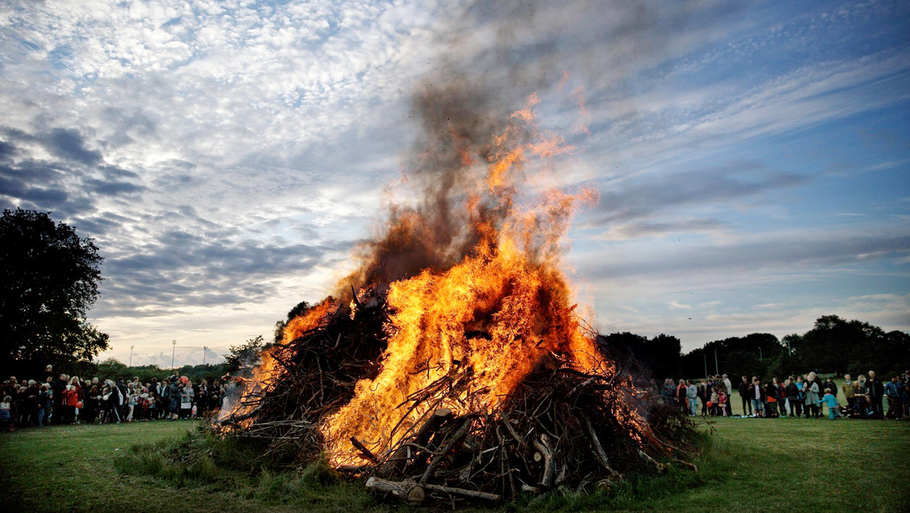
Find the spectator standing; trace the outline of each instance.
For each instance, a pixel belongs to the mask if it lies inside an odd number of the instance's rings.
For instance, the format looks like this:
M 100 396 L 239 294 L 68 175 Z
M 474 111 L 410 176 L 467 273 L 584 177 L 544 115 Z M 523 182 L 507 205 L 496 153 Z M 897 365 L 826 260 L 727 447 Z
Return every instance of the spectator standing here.
M 727 374 L 723 374 L 722 378 L 728 400 L 725 406 L 726 410 L 725 416 L 732 416 L 732 404 L 729 400 L 730 396 L 732 396 L 733 389 L 732 388 L 732 383 Z
M 814 372 L 810 372 L 803 387 L 805 405 L 806 407 L 806 417 L 809 418 L 811 414 L 816 419 L 820 416 L 820 410 L 819 387 L 816 374 Z
M 168 391 L 170 400 L 169 417 L 170 420 L 177 420 L 180 406 L 181 396 L 181 391 L 180 386 L 178 383 L 178 379 L 175 371 L 175 375 L 171 376 L 169 385 L 168 386 Z
M 44 420 L 50 408 L 50 401 L 49 388 L 47 384 L 42 384 L 39 389 L 38 400 L 38 426 L 44 427 Z
M 667 404 L 672 404 L 674 400 L 675 394 L 675 387 L 671 379 L 667 378 L 664 382 L 660 390 L 661 396 Z
M 64 393 L 68 384 L 66 380 L 66 374 L 62 374 L 52 383 L 52 410 L 51 423 L 56 425 L 63 424 L 64 409 L 63 407 Z
M 709 399 L 708 388 L 707 384 L 704 380 L 697 385 L 697 396 L 701 404 L 701 414 L 703 417 L 707 415 L 708 408 L 707 404 Z
M 678 407 L 684 414 L 688 413 L 687 394 L 687 388 L 684 380 L 680 379 L 678 383 L 675 393 L 675 400 Z
M 831 394 L 836 398 L 838 397 L 838 388 L 832 377 L 829 376 L 826 380 L 820 387 L 822 391 L 829 389 L 831 390 Z
M 874 371 L 868 371 L 869 378 L 866 383 L 867 393 L 867 397 L 871 404 L 872 417 L 878 419 L 883 419 L 884 417 L 883 407 L 882 403 L 884 394 L 884 384 L 878 379 L 877 379 Z
M 801 383 L 796 380 L 793 376 L 789 376 L 788 383 L 786 389 L 787 399 L 791 409 L 791 414 L 799 419 L 802 415 L 802 400 L 800 396 L 801 392 L 800 387 Z
M 97 384 L 92 384 L 91 387 L 87 393 L 84 401 L 85 411 L 84 418 L 87 424 L 94 424 L 101 407 L 101 390 Z
M 889 383 L 885 387 L 889 407 L 886 419 L 902 420 L 903 416 L 903 410 L 901 398 L 902 387 L 899 376 L 894 376 Z
M 772 380 L 772 383 L 767 384 L 765 388 L 766 407 L 767 405 L 766 414 L 766 418 L 774 418 L 778 416 L 778 387 Z M 772 379 L 776 381 L 776 377 Z
M 0 403 L 0 431 L 10 432 L 14 430 L 12 408 L 12 395 L 5 395 Z
M 862 419 L 869 415 L 870 408 L 867 395 L 867 389 L 865 383 L 865 377 L 862 375 L 858 375 L 858 380 L 854 381 L 854 386 L 855 392 L 854 396 L 855 404 L 855 409 L 857 413 Z
M 901 385 L 901 396 L 902 404 L 904 412 L 904 417 L 906 420 L 910 420 L 910 371 L 906 371 L 903 375 L 900 383 Z
M 760 379 L 757 377 L 753 377 L 753 382 L 748 393 L 752 403 L 752 407 L 755 417 L 763 417 L 764 407 L 764 401 L 765 397 L 763 388 L 761 386 Z
M 855 389 L 850 374 L 844 374 L 844 383 L 842 384 L 841 389 L 844 394 L 845 399 L 847 403 L 848 410 L 853 411 L 855 404 Z
M 220 382 L 217 378 L 213 382 L 211 391 L 210 396 L 210 405 L 213 410 L 220 410 L 221 404 L 221 400 L 223 393 Z
M 742 376 L 742 382 L 738 386 L 739 395 L 740 395 L 742 403 L 742 414 L 743 416 L 747 415 L 747 407 L 748 409 L 748 415 L 752 416 L 752 410 L 751 401 L 749 395 L 749 391 L 750 387 L 747 376 Z
M 23 405 L 24 420 L 23 425 L 27 426 L 38 425 L 39 395 L 40 391 L 38 384 L 35 380 L 28 380 L 24 395 L 25 401 Z
M 689 409 L 689 414 L 692 416 L 697 416 L 698 398 L 698 394 L 697 387 L 691 381 L 687 381 L 687 397 Z

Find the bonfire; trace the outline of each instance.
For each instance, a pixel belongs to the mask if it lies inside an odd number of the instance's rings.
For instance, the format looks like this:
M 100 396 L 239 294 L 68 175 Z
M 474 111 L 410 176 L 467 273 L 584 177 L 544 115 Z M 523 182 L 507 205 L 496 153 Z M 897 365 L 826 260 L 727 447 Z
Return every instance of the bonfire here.
M 662 472 L 668 464 L 690 467 L 692 425 L 677 411 L 655 400 L 651 378 L 625 349 L 608 347 L 578 315 L 572 291 L 559 263 L 570 218 L 578 205 L 597 200 L 597 194 L 582 187 L 571 194 L 550 185 L 557 158 L 575 151 L 560 137 L 536 127 L 537 95 L 531 95 L 525 108 L 512 114 L 501 131 L 484 140 L 452 126 L 425 148 L 417 165 L 437 166 L 442 178 L 424 182 L 422 203 L 391 208 L 387 227 L 372 241 L 359 249 L 360 267 L 340 283 L 335 293 L 287 324 L 281 342 L 261 354 L 261 362 L 212 426 L 218 433 L 262 442 L 264 457 L 290 454 L 301 464 L 324 458 L 338 472 L 363 480 L 368 489 L 416 505 L 429 498 L 502 501 L 563 487 L 583 491 L 609 487 L 631 472 Z

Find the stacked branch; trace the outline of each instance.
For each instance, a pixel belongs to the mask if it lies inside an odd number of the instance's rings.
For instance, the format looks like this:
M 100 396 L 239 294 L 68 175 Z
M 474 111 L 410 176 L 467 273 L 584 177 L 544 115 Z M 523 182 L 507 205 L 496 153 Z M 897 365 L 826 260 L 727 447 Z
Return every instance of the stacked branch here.
M 602 358 L 614 363 L 607 372 L 588 374 L 573 369 L 562 355 L 552 354 L 509 395 L 491 409 L 481 401 L 488 390 L 471 390 L 471 368 L 463 368 L 434 382 L 410 396 L 398 411 L 407 411 L 392 438 L 398 442 L 381 451 L 354 437 L 349 443 L 361 456 L 361 461 L 337 469 L 353 477 L 365 478 L 367 489 L 415 505 L 428 499 L 497 501 L 517 498 L 521 494 L 541 494 L 562 486 L 581 491 L 608 488 L 629 473 L 658 473 L 673 465 L 691 468 L 693 425 L 679 412 L 653 399 L 649 374 L 635 363 L 630 354 L 604 346 Z M 244 395 L 242 413 L 225 416 L 214 428 L 225 434 L 254 439 L 266 445 L 262 455 L 282 455 L 300 464 L 316 460 L 326 447 L 318 426 L 352 398 L 357 381 L 377 376 L 383 351 L 385 311 L 381 301 L 372 301 L 372 309 L 355 302 L 356 315 L 346 308 L 338 309 L 319 326 L 271 352 L 281 367 L 279 377 Z M 414 412 L 423 412 L 416 422 L 410 421 Z

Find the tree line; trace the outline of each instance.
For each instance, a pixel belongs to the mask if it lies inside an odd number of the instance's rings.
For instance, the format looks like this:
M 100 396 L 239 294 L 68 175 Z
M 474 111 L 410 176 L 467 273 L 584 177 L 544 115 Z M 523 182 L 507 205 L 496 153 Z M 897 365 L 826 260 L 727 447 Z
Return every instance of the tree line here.
M 702 347 L 683 354 L 680 340 L 673 336 L 662 334 L 652 338 L 630 333 L 614 333 L 600 337 L 602 343 L 627 348 L 644 364 L 649 367 L 656 378 L 690 379 L 723 373 L 733 376 L 757 376 L 765 380 L 808 372 L 842 374 L 850 372 L 856 374 L 874 370 L 882 376 L 896 375 L 910 368 L 910 334 L 896 330 L 888 332 L 879 327 L 857 320 L 847 320 L 835 315 L 827 315 L 818 318 L 811 329 L 803 334 L 791 334 L 779 339 L 770 333 L 755 333 L 708 342 Z

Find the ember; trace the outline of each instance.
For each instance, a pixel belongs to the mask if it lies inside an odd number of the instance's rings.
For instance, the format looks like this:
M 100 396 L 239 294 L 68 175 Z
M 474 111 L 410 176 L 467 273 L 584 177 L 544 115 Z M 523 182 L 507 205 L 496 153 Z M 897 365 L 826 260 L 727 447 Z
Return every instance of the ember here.
M 468 141 L 477 139 L 451 130 L 447 143 L 458 157 L 440 163 L 458 177 L 450 179 L 452 190 L 428 189 L 424 206 L 394 209 L 385 235 L 364 248 L 362 267 L 341 284 L 337 300 L 330 297 L 288 324 L 281 343 L 263 354 L 262 363 L 245 386 L 242 400 L 214 425 L 221 433 L 265 440 L 268 454 L 292 454 L 302 463 L 326 455 L 332 467 L 365 478 L 367 488 L 417 504 L 429 496 L 496 500 L 568 486 L 577 489 L 608 487 L 629 471 L 660 471 L 671 461 L 681 462 L 693 448 L 687 442 L 692 427 L 681 415 L 652 400 L 649 378 L 625 353 L 604 347 L 574 312 L 571 289 L 558 264 L 569 219 L 579 202 L 596 200 L 596 194 L 585 189 L 573 195 L 552 188 L 535 194 L 533 201 L 519 194 L 521 183 L 546 184 L 547 160 L 572 151 L 559 136 L 535 128 L 537 96 L 532 94 L 525 108 L 509 116 L 506 128 L 475 148 Z M 459 213 L 451 206 L 459 196 L 463 205 Z M 365 287 L 355 294 L 352 284 Z

